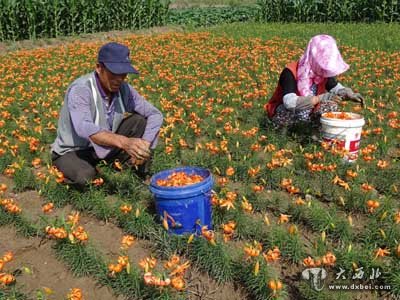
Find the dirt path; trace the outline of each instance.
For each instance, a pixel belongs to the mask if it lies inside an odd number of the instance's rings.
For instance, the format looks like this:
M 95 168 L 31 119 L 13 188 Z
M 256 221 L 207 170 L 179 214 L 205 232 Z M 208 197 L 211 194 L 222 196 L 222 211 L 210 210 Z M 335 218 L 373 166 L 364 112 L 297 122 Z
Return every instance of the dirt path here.
M 114 296 L 108 287 L 99 287 L 93 279 L 86 277 L 80 278 L 74 277 L 64 264 L 55 258 L 54 251 L 51 247 L 53 241 L 50 241 L 40 244 L 40 238 L 24 238 L 17 235 L 14 228 L 10 226 L 0 227 L 0 253 L 3 254 L 7 251 L 12 251 L 15 259 L 6 265 L 5 270 L 10 272 L 14 272 L 21 269 L 21 274 L 17 276 L 16 287 L 27 295 L 31 297 L 38 291 L 44 292 L 48 288 L 48 300 L 64 299 L 71 288 L 80 288 L 86 299 L 106 300 L 121 299 Z
M 149 35 L 166 33 L 171 32 L 180 32 L 184 29 L 178 26 L 170 26 L 155 27 L 147 29 L 118 31 L 102 32 L 87 34 L 83 34 L 76 36 L 65 36 L 57 38 L 47 38 L 35 40 L 10 41 L 4 42 L 0 42 L 0 55 L 4 55 L 10 52 L 21 50 L 26 50 L 30 49 L 39 48 L 53 47 L 59 45 L 64 45 L 68 43 L 79 42 L 86 42 L 101 41 L 112 41 L 121 38 L 134 35 Z
M 239 288 L 234 287 L 233 283 L 228 283 L 219 285 L 207 275 L 194 268 L 193 268 L 188 272 L 187 279 L 188 287 L 187 300 L 201 300 L 205 299 L 210 300 L 239 300 L 248 299 L 245 293 Z

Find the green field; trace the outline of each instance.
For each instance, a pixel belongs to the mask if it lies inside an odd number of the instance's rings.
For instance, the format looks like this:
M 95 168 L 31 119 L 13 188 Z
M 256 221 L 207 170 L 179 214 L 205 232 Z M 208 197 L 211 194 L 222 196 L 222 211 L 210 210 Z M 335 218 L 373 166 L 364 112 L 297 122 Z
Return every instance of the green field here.
M 211 28 L 209 31 L 219 36 L 224 35 L 237 39 L 240 38 L 254 38 L 269 39 L 275 37 L 286 38 L 306 43 L 313 35 L 320 34 L 329 34 L 333 36 L 340 42 L 347 45 L 360 48 L 367 50 L 398 51 L 400 46 L 400 24 L 396 23 L 391 23 L 385 24 L 381 23 L 363 24 L 356 23 L 352 24 L 340 23 L 315 24 L 311 23 L 289 23 L 291 24 L 277 23 L 261 24 L 257 23 L 249 24 L 242 24 L 238 23 L 236 24 L 222 25 Z
M 66 88 L 76 77 L 93 70 L 98 49 L 109 37 L 105 34 L 92 35 L 90 39 L 52 39 L 46 48 L 43 41 L 33 41 L 28 49 L 8 52 L 0 57 L 0 150 L 0 281 L 7 273 L 15 275 L 15 282 L 8 286 L 0 283 L 0 299 L 64 300 L 70 288 L 81 288 L 85 299 L 107 300 L 116 299 L 185 299 L 195 300 L 213 298 L 221 300 L 266 299 L 381 299 L 400 296 L 400 115 L 400 24 L 268 24 L 230 24 L 198 30 L 182 28 L 174 32 L 158 33 L 154 31 L 138 33 L 114 32 L 111 39 L 127 44 L 131 48 L 132 59 L 140 74 L 127 79 L 143 96 L 163 112 L 164 121 L 152 169 L 152 173 L 179 166 L 195 165 L 210 169 L 215 179 L 213 202 L 213 239 L 208 234 L 175 236 L 164 226 L 154 210 L 154 200 L 146 185 L 129 168 L 117 172 L 111 165 L 100 165 L 100 175 L 105 184 L 91 185 L 87 192 L 79 193 L 58 182 L 63 176 L 50 167 L 49 145 L 54 141 L 58 115 Z M 365 117 L 359 158 L 353 165 L 344 162 L 339 152 L 311 139 L 316 132 L 301 126 L 288 131 L 276 130 L 266 118 L 263 107 L 275 89 L 278 76 L 286 64 L 299 58 L 310 38 L 319 33 L 328 33 L 336 38 L 344 60 L 350 64 L 349 71 L 338 77 L 341 83 L 360 92 L 366 99 L 365 109 L 347 102 L 340 109 L 344 111 L 356 111 Z M 191 261 L 184 278 L 186 287 L 182 292 L 171 286 L 163 288 L 145 284 L 140 260 L 155 258 L 158 264 L 153 273 L 162 278 L 174 275 L 162 265 L 174 255 L 180 255 L 181 263 Z M 309 282 L 300 279 L 304 268 L 323 265 L 329 275 L 321 292 L 312 289 Z M 338 284 L 365 284 L 390 285 L 390 290 L 340 292 L 327 290 L 327 282 Z M 66 217 L 73 211 L 80 211 L 80 223 L 90 236 L 87 242 L 70 237 L 75 228 Z M 120 247 L 121 237 L 128 234 L 135 237 L 135 242 L 128 250 Z M 131 261 L 119 272 L 111 271 L 120 257 Z M 59 238 L 51 237 L 47 226 L 68 234 Z M 14 261 L 3 265 L 6 251 L 14 252 Z M 363 280 L 351 280 L 361 267 L 366 272 Z M 54 212 L 43 213 L 42 205 L 54 203 Z M 236 223 L 233 234 L 226 234 L 226 224 Z M 346 279 L 335 280 L 335 276 L 343 268 L 346 272 Z M 380 276 L 369 279 L 375 269 L 380 271 Z
M 237 0 L 172 0 L 170 3 L 170 8 L 182 8 L 197 7 L 218 6 L 235 6 L 252 4 L 256 4 L 258 2 L 255 0 L 241 0 L 243 1 Z

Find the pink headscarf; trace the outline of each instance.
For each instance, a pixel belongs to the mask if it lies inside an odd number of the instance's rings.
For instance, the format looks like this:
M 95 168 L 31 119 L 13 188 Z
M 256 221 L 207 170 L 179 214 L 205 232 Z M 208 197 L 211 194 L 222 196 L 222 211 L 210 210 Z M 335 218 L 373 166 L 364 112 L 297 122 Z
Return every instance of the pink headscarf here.
M 298 90 L 301 96 L 305 96 L 312 95 L 311 87 L 313 83 L 318 84 L 325 78 L 336 76 L 348 70 L 349 65 L 345 63 L 338 49 L 335 39 L 328 35 L 316 35 L 309 41 L 307 48 L 299 61 L 297 73 L 298 80 L 297 85 Z

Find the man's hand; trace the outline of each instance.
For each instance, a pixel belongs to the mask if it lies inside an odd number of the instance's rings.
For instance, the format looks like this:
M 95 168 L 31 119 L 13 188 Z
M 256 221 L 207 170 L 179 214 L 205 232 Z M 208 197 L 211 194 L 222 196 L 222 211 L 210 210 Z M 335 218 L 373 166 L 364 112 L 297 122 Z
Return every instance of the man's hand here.
M 140 138 L 131 138 L 111 132 L 105 131 L 101 131 L 89 137 L 93 142 L 99 145 L 111 147 L 116 147 L 121 149 L 128 153 L 134 159 L 133 161 L 143 160 L 147 160 L 151 155 L 150 146 L 150 142 Z
M 145 160 L 149 158 L 151 154 L 150 149 L 150 143 L 147 141 L 143 139 L 139 138 L 126 138 L 123 143 L 122 148 L 125 151 L 133 158 L 135 158 L 135 161 L 141 160 Z
M 354 102 L 359 103 L 362 105 L 360 106 L 364 106 L 364 99 L 361 95 L 360 93 L 355 93 L 349 88 L 344 88 L 342 89 L 338 90 L 336 94 L 342 98 L 345 99 L 347 99 Z

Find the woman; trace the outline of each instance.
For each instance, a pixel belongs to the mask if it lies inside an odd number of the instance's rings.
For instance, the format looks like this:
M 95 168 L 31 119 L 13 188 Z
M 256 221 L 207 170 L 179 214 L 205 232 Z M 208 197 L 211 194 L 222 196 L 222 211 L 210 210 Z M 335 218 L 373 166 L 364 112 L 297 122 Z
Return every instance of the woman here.
M 354 93 L 350 88 L 346 88 L 337 81 L 335 77 L 347 71 L 349 67 L 344 61 L 339 51 L 335 39 L 328 35 L 317 35 L 312 38 L 308 44 L 307 48 L 299 61 L 289 63 L 280 75 L 279 82 L 277 87 L 272 97 L 264 107 L 270 119 L 278 126 L 290 126 L 300 121 L 304 121 L 308 122 L 318 120 L 322 113 L 330 111 L 337 111 L 338 107 L 337 102 L 342 100 L 347 99 L 363 104 L 364 100 L 362 96 L 358 93 Z

